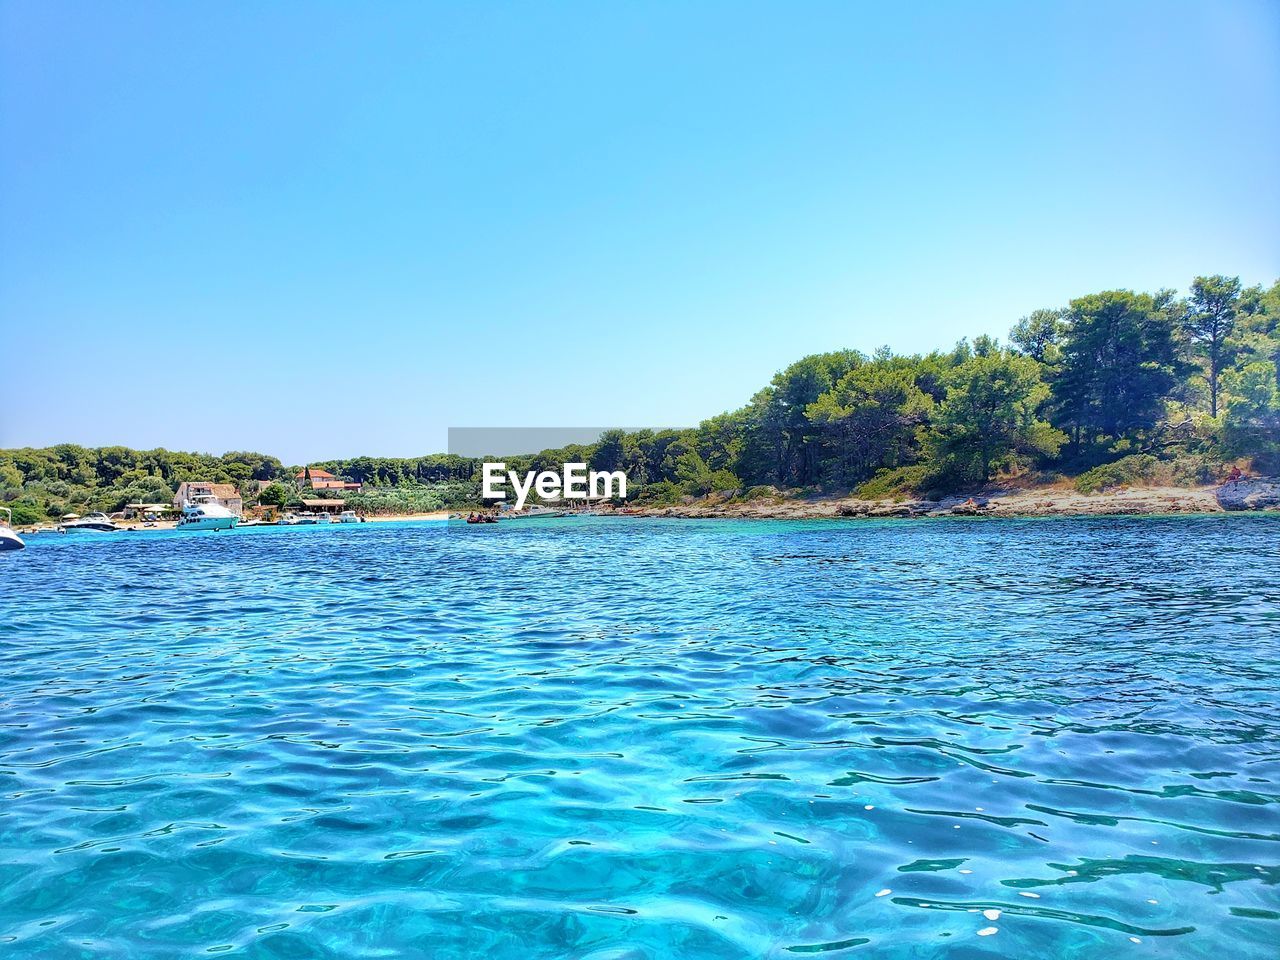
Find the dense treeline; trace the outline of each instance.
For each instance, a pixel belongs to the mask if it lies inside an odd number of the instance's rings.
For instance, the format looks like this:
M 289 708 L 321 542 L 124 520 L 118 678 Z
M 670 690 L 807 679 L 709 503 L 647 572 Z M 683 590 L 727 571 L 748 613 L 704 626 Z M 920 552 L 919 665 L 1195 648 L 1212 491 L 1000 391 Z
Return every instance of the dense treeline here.
M 331 460 L 309 465 L 326 470 L 345 479 L 376 487 L 428 484 L 472 479 L 476 470 L 476 460 L 449 454 L 436 454 L 417 458 L 388 458 L 364 456 L 346 460 Z
M 780 372 L 743 407 L 686 430 L 608 432 L 596 444 L 507 458 L 512 469 L 556 469 L 566 460 L 586 461 L 595 469 L 623 469 L 641 496 L 657 500 L 763 487 L 884 495 L 961 490 L 1012 474 L 1079 475 L 1082 490 L 1122 481 L 1208 482 L 1230 461 L 1250 460 L 1259 472 L 1280 472 L 1280 286 L 1244 288 L 1237 277 L 1196 277 L 1187 296 L 1114 290 L 1080 297 L 1061 308 L 1036 310 L 1013 325 L 1007 345 L 984 335 L 946 351 L 907 356 L 846 350 L 806 357 Z M 111 447 L 89 449 L 67 444 L 49 448 L 0 451 L 0 492 L 22 523 L 81 507 L 114 510 L 126 503 L 169 501 L 177 484 L 190 479 L 232 482 L 246 489 L 250 480 L 283 480 L 274 497 L 295 498 L 292 468 L 269 456 L 244 451 L 215 456 Z M 458 505 L 478 498 L 477 461 L 448 454 L 413 458 L 364 457 L 311 464 L 367 486 L 352 505 L 373 512 L 404 512 Z
M 264 502 L 297 503 L 300 492 L 294 479 L 301 466 L 285 466 L 279 459 L 259 453 L 231 452 L 218 456 L 161 449 L 140 451 L 120 446 L 89 448 L 63 443 L 52 447 L 0 450 L 0 497 L 14 510 L 16 522 L 27 523 L 57 517 L 69 511 L 96 510 L 117 511 L 129 503 L 170 503 L 180 483 L 192 480 L 234 484 L 252 500 L 254 481 L 278 481 L 278 487 L 264 494 Z M 477 468 L 475 461 L 448 455 L 435 455 L 414 459 L 360 458 L 309 465 L 367 484 L 373 492 L 353 496 L 353 506 L 373 512 L 428 510 L 475 501 L 472 478 Z
M 68 511 L 89 509 L 118 510 L 127 503 L 170 503 L 179 484 L 190 480 L 211 481 L 247 487 L 250 480 L 272 480 L 284 472 L 278 459 L 251 452 L 232 452 L 219 456 L 163 450 L 139 451 L 120 446 L 87 448 L 72 444 L 60 444 L 52 447 L 0 450 L 0 495 L 13 510 L 15 521 L 25 523 L 58 516 Z
M 1013 325 L 1008 346 L 984 336 L 946 351 L 912 356 L 844 351 L 806 357 L 782 371 L 742 409 L 707 420 L 694 431 L 606 436 L 591 458 L 594 468 L 624 468 L 656 498 L 759 486 L 859 492 L 866 496 L 953 491 L 977 486 L 997 476 L 1035 471 L 1086 477 L 1086 487 L 1107 476 L 1186 483 L 1209 482 L 1228 460 L 1247 459 L 1260 471 L 1280 472 L 1280 286 L 1243 288 L 1237 277 L 1197 277 L 1187 297 L 1116 290 L 1080 297 L 1060 309 L 1037 310 Z M 1122 464 L 1108 473 L 1102 465 Z

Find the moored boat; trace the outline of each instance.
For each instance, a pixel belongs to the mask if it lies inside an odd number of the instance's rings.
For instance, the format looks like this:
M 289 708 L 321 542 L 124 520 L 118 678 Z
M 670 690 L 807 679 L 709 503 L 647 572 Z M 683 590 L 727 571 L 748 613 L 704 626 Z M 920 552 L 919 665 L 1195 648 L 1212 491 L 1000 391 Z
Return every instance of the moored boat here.
M 337 516 L 337 521 L 341 523 L 356 523 L 361 522 L 361 518 L 352 510 L 344 510 Z
M 83 517 L 74 514 L 68 515 L 58 524 L 59 531 L 64 533 L 73 532 L 115 532 L 119 529 L 104 512 L 93 512 Z
M 0 507 L 0 514 L 3 514 L 3 519 L 0 519 L 0 551 L 18 550 L 25 548 L 25 543 L 12 528 L 12 510 L 7 507 Z
M 198 495 L 184 502 L 182 516 L 177 525 L 178 530 L 192 531 L 233 529 L 239 521 L 238 517 L 225 507 L 218 503 L 214 497 L 207 495 Z

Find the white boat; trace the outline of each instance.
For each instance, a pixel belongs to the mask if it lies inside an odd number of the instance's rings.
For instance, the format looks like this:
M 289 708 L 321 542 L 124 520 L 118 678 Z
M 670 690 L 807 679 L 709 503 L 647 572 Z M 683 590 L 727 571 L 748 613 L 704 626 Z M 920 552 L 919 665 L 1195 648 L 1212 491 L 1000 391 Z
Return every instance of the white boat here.
M 10 508 L 0 506 L 0 512 L 5 516 L 0 522 L 0 551 L 18 550 L 25 548 L 25 543 L 12 528 L 12 512 Z
M 337 521 L 341 523 L 356 523 L 361 522 L 361 518 L 352 510 L 344 510 L 337 516 Z
M 196 496 L 184 502 L 182 516 L 177 525 L 177 529 L 191 531 L 233 529 L 240 520 L 237 516 L 216 501 L 212 495 L 205 494 Z
M 70 519 L 65 518 L 59 523 L 58 528 L 62 533 L 73 532 L 113 532 L 119 529 L 104 512 L 94 512 L 82 517 L 73 514 L 69 515 Z

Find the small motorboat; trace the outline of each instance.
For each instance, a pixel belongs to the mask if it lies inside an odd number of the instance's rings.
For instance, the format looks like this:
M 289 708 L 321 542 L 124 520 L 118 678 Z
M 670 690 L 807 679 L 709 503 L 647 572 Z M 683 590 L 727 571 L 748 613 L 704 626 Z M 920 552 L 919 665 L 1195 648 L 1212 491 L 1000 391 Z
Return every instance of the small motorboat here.
M 18 550 L 25 548 L 25 543 L 12 528 L 12 510 L 7 507 L 0 507 L 0 514 L 3 514 L 3 519 L 0 519 L 0 551 Z
M 344 510 L 337 516 L 337 522 L 344 523 L 355 523 L 362 522 L 360 517 L 353 510 Z
M 465 521 L 469 524 L 486 524 L 497 523 L 498 519 L 496 516 L 484 514 L 470 514 Z
M 83 517 L 74 514 L 66 515 L 58 525 L 59 531 L 64 533 L 75 532 L 114 532 L 119 529 L 104 512 L 93 512 Z

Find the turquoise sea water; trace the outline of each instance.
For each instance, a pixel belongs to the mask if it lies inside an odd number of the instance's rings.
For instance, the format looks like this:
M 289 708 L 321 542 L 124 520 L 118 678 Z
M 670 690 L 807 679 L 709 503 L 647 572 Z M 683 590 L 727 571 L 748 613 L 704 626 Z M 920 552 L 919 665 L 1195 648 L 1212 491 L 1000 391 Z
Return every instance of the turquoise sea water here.
M 1280 516 L 1003 521 L 761 522 L 570 519 L 506 525 L 380 524 L 209 533 L 34 537 L 28 551 L 0 556 L 0 957 L 622 958 L 1276 958 L 1280 923 Z

